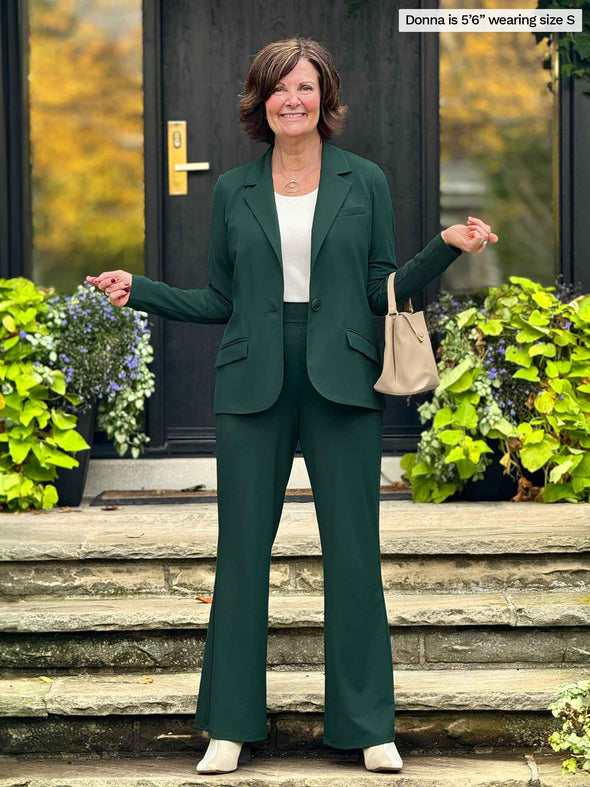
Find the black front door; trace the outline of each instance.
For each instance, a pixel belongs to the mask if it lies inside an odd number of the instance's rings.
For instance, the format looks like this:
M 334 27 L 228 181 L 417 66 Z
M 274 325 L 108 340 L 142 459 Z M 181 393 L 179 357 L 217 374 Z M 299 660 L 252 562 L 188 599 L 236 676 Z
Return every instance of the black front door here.
M 330 49 L 342 77 L 342 100 L 350 109 L 343 133 L 332 140 L 335 144 L 376 161 L 388 174 L 396 218 L 398 265 L 415 254 L 438 230 L 438 105 L 435 37 L 398 33 L 395 4 L 378 0 L 355 3 L 345 0 L 275 0 L 271 3 L 242 0 L 145 0 L 146 182 L 146 276 L 186 289 L 206 286 L 211 193 L 218 174 L 262 155 L 267 145 L 249 141 L 238 122 L 237 103 L 247 68 L 253 55 L 268 42 L 296 35 L 318 39 Z M 148 402 L 147 427 L 152 440 L 147 454 L 197 454 L 214 452 L 213 363 L 224 326 L 181 323 L 153 318 L 158 393 Z M 170 121 L 186 121 L 187 162 L 208 162 L 209 168 L 188 172 L 186 195 L 169 194 L 167 127 Z M 385 418 L 385 450 L 410 450 L 420 430 L 414 403 L 408 406 L 405 399 L 389 397 Z M 421 52 L 420 45 L 428 45 L 429 52 Z M 420 308 L 421 300 L 416 298 L 414 308 Z M 382 317 L 377 330 L 382 335 Z

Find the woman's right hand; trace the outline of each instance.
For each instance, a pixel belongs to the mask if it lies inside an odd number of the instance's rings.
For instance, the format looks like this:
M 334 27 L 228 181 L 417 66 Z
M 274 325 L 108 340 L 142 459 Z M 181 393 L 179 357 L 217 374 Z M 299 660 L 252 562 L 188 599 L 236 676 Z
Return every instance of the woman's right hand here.
M 122 270 L 117 270 L 113 271 L 106 271 L 96 276 L 86 276 L 87 283 L 98 287 L 108 295 L 111 303 L 116 306 L 125 306 L 129 299 L 130 291 L 132 283 L 132 274 Z

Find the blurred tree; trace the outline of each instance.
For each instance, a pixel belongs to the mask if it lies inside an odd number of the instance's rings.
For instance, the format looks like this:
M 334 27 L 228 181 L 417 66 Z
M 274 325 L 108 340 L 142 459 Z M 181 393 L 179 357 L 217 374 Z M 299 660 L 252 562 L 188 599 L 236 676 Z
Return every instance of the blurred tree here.
M 138 24 L 110 30 L 77 13 L 74 0 L 30 0 L 30 111 L 33 212 L 34 276 L 36 283 L 70 293 L 88 274 L 119 267 L 143 273 L 144 216 L 142 51 L 141 0 L 126 0 L 117 6 L 136 7 Z
M 467 289 L 507 280 L 510 275 L 526 275 L 546 285 L 554 284 L 556 260 L 555 250 L 552 159 L 554 126 L 553 119 L 554 96 L 549 88 L 550 76 L 544 65 L 546 44 L 538 45 L 533 33 L 508 31 L 504 32 L 444 32 L 440 34 L 440 141 L 441 163 L 447 182 L 447 197 L 457 221 L 466 222 L 468 213 L 477 215 L 489 223 L 501 239 L 497 245 L 486 250 L 485 257 L 465 260 L 471 276 L 462 276 L 463 284 L 450 274 L 441 283 L 456 290 L 468 282 Z M 475 8 L 497 10 L 496 0 L 442 0 L 440 8 Z M 502 8 L 536 9 L 536 0 L 504 0 Z M 464 170 L 477 174 L 471 180 L 460 182 Z

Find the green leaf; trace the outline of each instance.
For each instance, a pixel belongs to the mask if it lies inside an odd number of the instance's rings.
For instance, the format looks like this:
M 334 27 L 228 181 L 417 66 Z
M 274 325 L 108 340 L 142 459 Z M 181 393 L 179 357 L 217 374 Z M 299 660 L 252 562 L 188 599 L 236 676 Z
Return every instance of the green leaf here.
M 414 451 L 414 453 L 407 453 L 402 456 L 400 460 L 400 465 L 403 469 L 407 470 L 411 470 L 416 461 L 417 455 Z
M 53 379 L 50 385 L 51 390 L 53 390 L 57 393 L 61 395 L 65 394 L 66 387 L 65 378 L 62 372 L 58 370 L 53 370 Z
M 585 363 L 572 363 L 571 368 L 569 374 L 572 377 L 590 377 L 590 365 Z
M 434 392 L 436 396 L 440 395 L 443 391 L 459 382 L 463 376 L 473 368 L 473 362 L 471 358 L 466 358 L 454 367 L 442 373 L 439 384 Z M 466 388 L 470 387 L 471 383 L 471 378 Z M 465 390 L 461 388 L 458 390 Z
M 532 294 L 532 298 L 535 303 L 542 308 L 547 309 L 551 308 L 554 304 L 555 299 L 548 294 L 544 292 L 536 292 Z
M 533 366 L 529 368 L 522 368 L 516 371 L 512 376 L 513 379 L 522 379 L 534 382 L 540 382 L 538 371 L 536 367 Z
M 573 491 L 571 483 L 548 483 L 543 487 L 542 496 L 542 500 L 549 503 L 564 499 L 569 499 L 574 497 Z
M 553 410 L 555 401 L 555 396 L 548 391 L 545 391 L 538 395 L 537 395 L 534 401 L 534 405 L 537 411 L 543 413 L 549 413 Z
M 532 361 L 528 351 L 520 347 L 516 347 L 515 345 L 509 345 L 506 349 L 505 356 L 506 360 L 519 364 L 521 366 L 529 368 L 532 364 Z
M 60 451 L 50 445 L 45 444 L 43 457 L 46 463 L 67 468 L 78 467 L 79 465 L 79 461 L 73 457 Z
M 542 330 L 531 326 L 528 326 L 517 332 L 516 337 L 517 342 L 522 343 L 528 343 L 533 342 L 537 340 L 549 331 L 546 329 Z
M 21 412 L 20 417 L 21 423 L 28 425 L 32 419 L 44 413 L 46 409 L 40 402 L 28 399 L 25 403 Z
M 450 407 L 444 407 L 438 411 L 434 417 L 433 422 L 433 427 L 435 431 L 440 429 L 445 426 L 451 423 L 452 417 L 452 411 Z
M 590 322 L 590 295 L 583 296 L 583 298 L 576 302 L 577 306 L 577 315 L 587 322 Z
M 574 470 L 572 470 L 572 475 L 590 477 L 590 454 L 588 451 L 584 451 L 581 458 L 579 462 L 576 466 Z
M 549 478 L 552 483 L 556 483 L 560 481 L 563 475 L 568 472 L 574 463 L 573 459 L 568 459 L 568 460 L 557 465 L 551 470 L 549 474 Z
M 535 327 L 541 330 L 548 325 L 549 321 L 549 316 L 542 314 L 538 309 L 534 309 L 531 313 L 526 321 L 530 325 Z
M 575 345 L 576 341 L 576 337 L 571 331 L 562 329 L 554 329 L 552 336 L 554 343 L 559 346 L 566 346 L 569 344 Z
M 508 420 L 501 416 L 498 420 L 493 421 L 492 425 L 492 429 L 498 432 L 499 434 L 492 433 L 488 436 L 497 438 L 501 435 L 507 437 L 512 435 L 514 431 L 514 427 Z
M 74 414 L 69 414 L 53 408 L 51 411 L 51 421 L 61 430 L 66 430 L 74 428 L 77 423 L 77 416 Z
M 477 464 L 480 460 L 481 454 L 484 453 L 493 453 L 492 449 L 482 440 L 477 440 L 468 445 L 467 450 L 468 457 L 473 463 Z
M 445 463 L 457 462 L 465 459 L 465 455 L 463 445 L 454 447 L 444 459 Z
M 414 466 L 412 475 L 415 477 L 422 475 L 428 475 L 432 472 L 432 468 L 423 460 L 419 460 Z
M 556 441 L 552 441 L 546 437 L 541 443 L 537 444 L 524 445 L 520 451 L 520 455 L 523 466 L 532 472 L 537 470 L 544 466 L 553 456 L 557 448 Z
M 438 484 L 432 494 L 432 502 L 436 503 L 440 503 L 442 502 L 453 494 L 454 494 L 457 489 L 457 484 L 450 482 L 445 482 Z
M 491 335 L 496 336 L 501 334 L 503 329 L 503 325 L 502 321 L 496 319 L 492 319 L 478 324 L 485 336 L 486 335 Z
M 43 509 L 51 508 L 57 504 L 58 500 L 58 494 L 56 488 L 51 484 L 47 484 L 44 489 L 43 494 L 43 500 L 42 505 Z
M 16 464 L 22 463 L 31 449 L 32 445 L 32 439 L 16 440 L 9 438 L 8 442 L 10 454 Z
M 457 326 L 461 329 L 470 324 L 474 322 L 474 318 L 477 313 L 477 308 L 473 307 L 465 310 L 456 314 L 455 319 Z
M 13 333 L 16 329 L 16 325 L 14 319 L 11 314 L 5 314 L 2 318 L 2 324 L 9 333 Z
M 473 476 L 477 469 L 477 465 L 472 461 L 468 459 L 460 459 L 456 462 L 456 466 L 459 476 L 463 481 Z
M 526 433 L 523 441 L 525 445 L 539 444 L 543 442 L 546 436 L 545 432 L 542 428 L 537 430 L 529 428 Z
M 22 396 L 28 395 L 29 390 L 33 388 L 39 383 L 39 376 L 34 374 L 25 372 L 19 376 L 16 380 L 16 385 L 18 393 Z
M 529 349 L 529 353 L 532 357 L 540 355 L 547 357 L 555 357 L 556 353 L 556 349 L 554 344 L 541 342 L 532 345 Z
M 474 406 L 470 404 L 467 400 L 463 400 L 453 415 L 452 423 L 456 426 L 461 426 L 467 429 L 476 429 L 478 422 L 477 412 Z
M 56 444 L 62 449 L 66 451 L 75 452 L 85 449 L 89 449 L 90 445 L 86 441 L 81 434 L 72 429 L 62 430 L 54 428 L 52 433 L 52 437 Z
M 455 429 L 446 429 L 439 432 L 438 436 L 442 442 L 446 445 L 456 445 L 464 438 L 464 434 L 463 430 Z

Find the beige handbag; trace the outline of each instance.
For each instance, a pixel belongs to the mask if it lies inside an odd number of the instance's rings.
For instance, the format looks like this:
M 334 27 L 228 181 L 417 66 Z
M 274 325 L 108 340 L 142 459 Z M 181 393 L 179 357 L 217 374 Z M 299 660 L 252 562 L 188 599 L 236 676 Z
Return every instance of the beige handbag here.
M 394 281 L 395 271 L 388 277 L 388 312 L 385 318 L 385 342 L 382 373 L 374 385 L 374 389 L 380 392 L 393 395 L 408 395 L 435 389 L 439 383 L 436 363 L 423 311 L 414 313 L 410 297 L 403 305 L 409 304 L 409 311 L 398 312 L 394 289 Z

